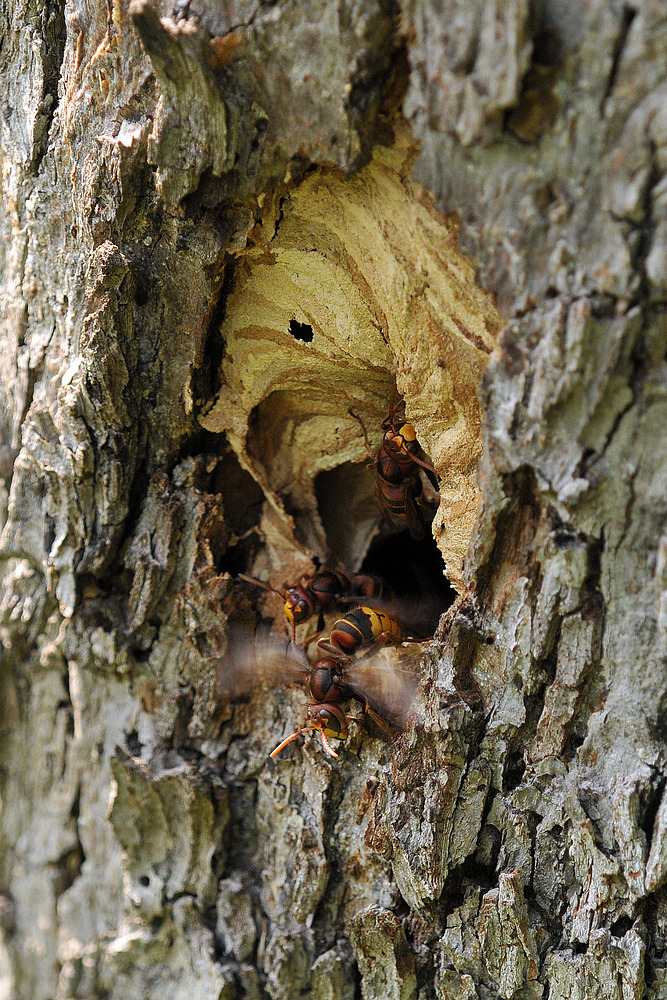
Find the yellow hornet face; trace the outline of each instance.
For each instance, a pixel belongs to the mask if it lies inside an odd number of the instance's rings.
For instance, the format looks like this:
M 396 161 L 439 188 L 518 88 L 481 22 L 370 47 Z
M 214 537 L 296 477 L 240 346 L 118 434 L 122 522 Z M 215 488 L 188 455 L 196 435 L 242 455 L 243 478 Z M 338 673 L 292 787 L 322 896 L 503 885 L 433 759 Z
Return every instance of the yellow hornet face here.
M 287 596 L 284 606 L 284 610 L 288 623 L 291 625 L 299 624 L 307 619 L 312 612 L 312 610 L 304 598 L 300 598 L 297 592 L 289 590 Z
M 385 444 L 394 454 L 399 453 L 406 455 L 411 452 L 414 452 L 418 447 L 416 432 L 412 424 L 406 422 L 397 430 L 391 429 L 386 432 L 385 437 Z
M 407 445 L 417 440 L 416 432 L 412 424 L 406 422 L 399 430 L 396 436 L 402 439 Z
M 346 720 L 342 711 L 337 706 L 331 705 L 327 706 L 317 705 L 313 705 L 309 710 L 308 714 L 310 719 L 325 737 L 345 740 L 348 735 L 348 729 Z

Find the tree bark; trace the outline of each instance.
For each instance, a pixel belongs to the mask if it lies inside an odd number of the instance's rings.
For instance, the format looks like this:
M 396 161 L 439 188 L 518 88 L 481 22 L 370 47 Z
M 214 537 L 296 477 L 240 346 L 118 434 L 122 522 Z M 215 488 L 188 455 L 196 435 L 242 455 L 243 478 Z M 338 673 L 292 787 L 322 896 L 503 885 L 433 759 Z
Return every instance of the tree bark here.
M 667 328 L 667 12 L 660 0 L 539 0 L 295 2 L 51 4 L 33 0 L 2 12 L 2 338 L 2 698 L 0 866 L 0 1000 L 181 997 L 353 1000 L 660 998 L 667 996 L 667 814 L 665 720 L 667 681 Z M 391 663 L 420 674 L 411 724 L 394 735 L 354 725 L 335 762 L 309 734 L 269 761 L 267 751 L 305 723 L 307 689 L 279 672 L 267 686 L 248 652 L 236 674 L 228 635 L 264 617 L 285 633 L 281 599 L 238 580 L 244 572 L 280 589 L 334 556 L 355 573 L 379 540 L 396 576 L 417 579 L 426 605 L 446 593 L 426 565 L 439 560 L 457 594 L 430 643 L 386 652 Z M 359 420 L 377 449 L 394 382 L 441 486 L 432 547 L 383 535 Z

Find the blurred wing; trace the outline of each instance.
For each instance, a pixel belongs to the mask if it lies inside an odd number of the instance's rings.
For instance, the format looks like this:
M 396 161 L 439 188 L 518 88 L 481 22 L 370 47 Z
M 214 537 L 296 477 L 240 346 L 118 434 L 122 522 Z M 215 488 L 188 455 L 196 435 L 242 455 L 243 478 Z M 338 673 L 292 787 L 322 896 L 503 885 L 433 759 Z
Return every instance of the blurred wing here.
M 409 529 L 414 540 L 419 540 L 425 536 L 440 502 L 440 497 L 435 476 L 426 469 L 418 467 L 418 478 L 410 479 L 406 486 L 406 516 Z
M 261 685 L 272 684 L 285 684 L 305 680 L 310 669 L 305 652 L 286 638 L 275 633 L 269 626 L 252 622 L 230 624 L 227 637 L 227 648 L 225 654 L 218 660 L 216 668 L 219 688 L 231 698 L 249 694 L 251 690 Z
M 418 671 L 410 670 L 401 665 L 401 651 L 394 648 L 381 648 L 368 658 L 352 661 L 344 667 L 343 675 L 345 684 L 352 690 L 356 698 L 367 705 L 385 720 L 398 728 L 405 728 L 412 714 L 412 710 L 420 677 Z
M 406 522 L 412 539 L 416 541 L 422 541 L 426 534 L 425 527 L 432 520 L 433 514 L 429 517 L 422 507 L 417 504 L 412 479 L 406 484 L 405 499 L 405 512 Z

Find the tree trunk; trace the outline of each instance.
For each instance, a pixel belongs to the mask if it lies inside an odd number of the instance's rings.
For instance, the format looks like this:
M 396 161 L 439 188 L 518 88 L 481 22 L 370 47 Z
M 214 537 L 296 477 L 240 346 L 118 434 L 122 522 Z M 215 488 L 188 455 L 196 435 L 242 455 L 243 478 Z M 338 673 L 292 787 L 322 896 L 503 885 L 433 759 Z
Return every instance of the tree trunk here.
M 2 820 L 0 830 L 0 1000 L 159 998 L 383 1000 L 667 998 L 666 587 L 667 10 L 659 1 L 295 2 L 50 4 L 32 0 L 2 13 L 2 413 Z M 420 676 L 408 724 L 400 731 L 356 721 L 330 758 L 316 733 L 299 737 L 271 761 L 267 751 L 305 724 L 308 693 L 281 661 L 267 683 L 269 645 L 229 638 L 270 617 L 274 635 L 288 634 L 280 597 L 238 578 L 250 574 L 280 591 L 327 561 L 352 573 L 370 568 L 444 613 L 432 642 L 379 651 L 364 664 L 396 678 Z M 395 384 L 438 481 L 441 502 L 425 541 L 387 529 L 363 438 L 377 452 Z

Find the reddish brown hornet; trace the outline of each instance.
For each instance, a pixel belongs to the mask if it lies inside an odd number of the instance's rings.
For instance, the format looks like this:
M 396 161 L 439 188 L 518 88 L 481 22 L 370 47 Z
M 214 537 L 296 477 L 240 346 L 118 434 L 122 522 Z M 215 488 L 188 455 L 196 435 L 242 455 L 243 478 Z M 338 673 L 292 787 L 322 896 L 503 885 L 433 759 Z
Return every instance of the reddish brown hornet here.
M 292 638 L 294 642 L 296 626 L 306 621 L 317 612 L 320 617 L 318 624 L 318 632 L 324 627 L 322 613 L 337 605 L 348 603 L 348 595 L 353 595 L 358 598 L 378 597 L 382 595 L 382 583 L 374 577 L 367 575 L 356 575 L 350 579 L 343 574 L 329 569 L 322 569 L 311 575 L 306 575 L 295 585 L 282 592 L 255 578 L 240 573 L 238 578 L 276 594 L 284 601 L 284 609 L 287 620 L 292 629 Z
M 385 642 L 400 642 L 402 635 L 401 625 L 390 616 L 367 607 L 359 607 L 335 623 L 329 639 L 320 639 L 317 647 L 327 652 L 310 669 L 308 685 L 312 702 L 307 709 L 307 724 L 286 738 L 269 755 L 273 757 L 300 735 L 309 731 L 319 731 L 325 753 L 334 758 L 339 757 L 328 741 L 333 738 L 343 741 L 348 737 L 349 708 L 352 700 L 358 701 L 369 716 L 384 730 L 399 727 L 413 698 L 414 685 L 412 676 L 400 674 L 387 663 L 372 656 Z M 363 647 L 368 650 L 365 656 L 355 660 L 352 655 Z
M 396 387 L 394 387 L 388 415 L 382 422 L 384 437 L 377 454 L 373 452 L 363 420 L 352 410 L 348 411 L 361 425 L 367 450 L 375 465 L 377 498 L 382 511 L 390 517 L 405 522 L 413 539 L 420 540 L 424 538 L 439 503 L 436 474 L 419 444 L 413 424 L 396 419 Z
M 349 612 L 336 622 L 328 638 L 320 640 L 316 660 L 312 665 L 304 648 L 278 635 L 267 627 L 248 622 L 232 625 L 229 632 L 227 650 L 218 663 L 218 679 L 221 690 L 229 697 L 248 694 L 256 685 L 306 683 L 310 700 L 304 725 L 281 742 L 270 754 L 273 758 L 301 734 L 313 731 L 319 732 L 325 753 L 335 759 L 338 755 L 329 742 L 333 739 L 346 740 L 352 718 L 349 712 L 353 700 L 363 707 L 363 716 L 354 719 L 363 726 L 366 715 L 387 732 L 404 728 L 410 713 L 417 682 L 416 674 L 398 668 L 383 647 L 390 642 L 401 642 L 402 627 L 389 615 L 364 606 Z

